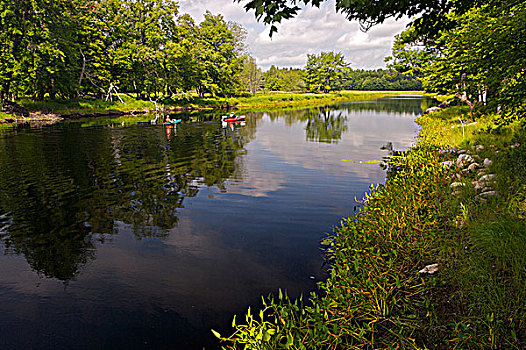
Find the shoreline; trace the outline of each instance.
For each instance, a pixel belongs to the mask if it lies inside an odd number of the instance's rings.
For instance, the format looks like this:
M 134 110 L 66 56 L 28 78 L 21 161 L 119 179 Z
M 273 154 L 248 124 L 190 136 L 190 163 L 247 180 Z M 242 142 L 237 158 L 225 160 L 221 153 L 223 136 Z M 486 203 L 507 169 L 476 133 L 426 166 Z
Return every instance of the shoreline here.
M 318 283 L 319 291 L 292 301 L 284 292 L 264 298 L 261 310 L 247 313 L 233 328 L 231 335 L 227 336 L 212 331 L 226 349 L 240 349 L 245 344 L 257 344 L 260 349 L 278 349 L 285 344 L 294 349 L 345 348 L 524 348 L 526 343 L 526 243 L 526 121 L 518 118 L 504 128 L 498 124 L 499 115 L 483 116 L 465 129 L 457 127 L 459 116 L 467 112 L 466 108 L 451 107 L 416 118 L 420 125 L 419 140 L 409 151 L 392 159 L 388 166 L 393 170 L 384 184 L 365 196 L 363 210 L 358 215 L 344 219 L 338 227 L 322 241 L 329 266 L 329 279 Z
M 416 96 L 415 91 L 344 91 L 336 93 L 319 94 L 299 93 L 275 93 L 257 94 L 251 97 L 231 98 L 215 98 L 197 99 L 192 104 L 185 106 L 163 105 L 159 107 L 150 102 L 139 101 L 140 108 L 128 108 L 128 104 L 108 103 L 109 107 L 104 110 L 98 107 L 86 108 L 81 110 L 72 108 L 70 112 L 66 109 L 50 110 L 45 105 L 39 109 L 27 108 L 23 105 L 14 104 L 20 112 L 11 114 L 1 113 L 0 124 L 11 126 L 22 124 L 34 123 L 47 125 L 66 120 L 89 118 L 129 116 L 159 113 L 167 114 L 174 113 L 186 113 L 200 111 L 215 111 L 236 109 L 241 112 L 247 112 L 252 111 L 316 107 L 346 101 L 365 101 L 380 98 L 387 96 L 406 95 Z M 138 101 L 127 100 L 132 105 Z M 27 116 L 19 116 L 24 113 Z M 418 95 L 424 96 L 424 93 Z

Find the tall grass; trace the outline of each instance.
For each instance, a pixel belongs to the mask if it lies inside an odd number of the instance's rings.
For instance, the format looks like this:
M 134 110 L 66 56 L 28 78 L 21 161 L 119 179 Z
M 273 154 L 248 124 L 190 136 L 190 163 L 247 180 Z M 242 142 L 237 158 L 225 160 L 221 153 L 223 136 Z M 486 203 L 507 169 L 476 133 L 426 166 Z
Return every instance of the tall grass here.
M 421 117 L 419 121 L 423 127 L 418 145 L 405 154 L 392 159 L 391 168 L 398 169 L 387 178 L 386 184 L 375 189 L 364 198 L 364 209 L 359 215 L 345 219 L 337 229 L 323 241 L 329 263 L 329 277 L 318 285 L 319 290 L 297 300 L 290 300 L 283 292 L 263 299 L 263 307 L 259 312 L 246 314 L 243 322 L 235 321 L 232 336 L 219 336 L 225 349 L 408 349 L 503 348 L 520 349 L 526 347 L 526 139 L 524 127 L 512 126 L 499 136 L 491 132 L 494 116 L 479 119 L 472 129 L 462 135 L 457 128 L 451 128 L 464 111 L 454 109 Z M 500 194 L 483 203 L 474 197 L 474 189 L 468 186 L 456 196 L 452 195 L 448 185 L 457 179 L 458 168 L 442 168 L 438 149 L 444 147 L 461 147 L 471 150 L 474 145 L 484 145 L 478 148 L 481 157 L 491 156 L 495 163 L 487 170 L 497 174 L 496 190 Z M 419 270 L 426 265 L 437 263 L 440 271 L 433 275 L 420 274 Z M 461 180 L 469 184 L 473 175 L 462 174 Z

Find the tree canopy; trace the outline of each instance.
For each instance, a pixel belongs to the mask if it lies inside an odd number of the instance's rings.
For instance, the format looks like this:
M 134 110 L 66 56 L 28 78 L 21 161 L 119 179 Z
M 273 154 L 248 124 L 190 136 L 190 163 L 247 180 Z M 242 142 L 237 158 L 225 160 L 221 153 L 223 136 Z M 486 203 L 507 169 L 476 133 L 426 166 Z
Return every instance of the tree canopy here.
M 157 98 L 161 96 L 178 96 L 194 89 L 201 95 L 206 93 L 224 96 L 239 92 L 242 87 L 238 82 L 245 57 L 245 30 L 238 24 L 226 21 L 222 16 L 207 12 L 203 21 L 197 25 L 189 15 L 180 14 L 176 0 L 138 0 L 134 1 L 112 0 L 64 0 L 48 1 L 44 0 L 22 1 L 0 0 L 0 101 L 22 95 L 37 99 L 61 97 L 67 99 L 77 99 L 82 96 L 92 96 L 110 98 L 119 90 L 132 93 L 140 99 Z
M 344 56 L 340 53 L 328 52 L 322 52 L 318 55 L 314 54 L 307 55 L 307 64 L 305 68 L 305 80 L 307 85 L 307 89 L 312 92 L 329 92 L 339 90 L 341 90 L 343 85 L 343 79 L 349 67 L 349 64 L 345 62 Z
M 335 0 L 335 10 L 345 15 L 348 20 L 358 20 L 361 24 L 363 29 L 367 30 L 374 25 L 382 23 L 389 18 L 399 19 L 403 16 L 414 17 L 421 14 L 421 20 L 417 20 L 419 29 L 426 32 L 437 33 L 438 29 L 446 27 L 450 24 L 446 19 L 446 14 L 452 12 L 463 13 L 483 1 L 475 0 L 382 0 L 374 1 L 352 0 Z M 280 23 L 284 19 L 289 19 L 297 15 L 300 8 L 298 4 L 309 5 L 319 7 L 325 0 L 235 0 L 239 2 L 247 2 L 244 6 L 246 10 L 254 10 L 257 19 L 271 25 L 270 35 L 277 31 L 276 23 Z
M 450 14 L 449 16 L 457 25 L 451 29 L 443 30 L 432 40 L 423 41 L 418 35 L 414 35 L 414 28 L 410 27 L 396 38 L 390 63 L 390 67 L 402 73 L 410 72 L 421 77 L 426 89 L 442 93 L 453 94 L 469 105 L 472 110 L 477 109 L 495 111 L 502 108 L 509 110 L 516 109 L 524 105 L 526 86 L 526 59 L 523 53 L 526 52 L 526 3 L 521 0 L 514 3 L 502 2 L 500 6 L 489 3 L 472 9 L 462 14 Z

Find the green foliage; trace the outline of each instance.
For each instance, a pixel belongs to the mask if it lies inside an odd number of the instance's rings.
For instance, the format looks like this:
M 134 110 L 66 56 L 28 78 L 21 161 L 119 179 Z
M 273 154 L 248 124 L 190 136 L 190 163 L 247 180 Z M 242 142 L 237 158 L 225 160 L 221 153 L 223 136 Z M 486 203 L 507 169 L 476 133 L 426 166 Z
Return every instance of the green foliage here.
M 127 1 L 119 0 L 79 1 L 52 1 L 36 0 L 32 1 L 0 1 L 0 18 L 2 29 L 0 36 L 0 103 L 6 99 L 14 100 L 23 96 L 38 100 L 59 98 L 76 100 L 88 96 L 102 98 L 111 101 L 115 98 L 122 100 L 118 90 L 132 94 L 139 99 L 149 100 L 184 95 L 195 89 L 199 95 L 230 96 L 243 90 L 238 80 L 243 66 L 246 31 L 236 23 L 226 22 L 221 15 L 205 14 L 205 20 L 197 26 L 189 15 L 179 15 L 178 3 L 173 0 L 149 0 Z
M 307 90 L 311 92 L 325 92 L 338 91 L 342 89 L 344 76 L 349 68 L 349 64 L 345 62 L 344 57 L 341 53 L 327 52 L 323 52 L 318 55 L 314 54 L 307 54 L 308 58 L 304 73 Z
M 425 310 L 425 293 L 428 284 L 416 271 L 432 258 L 431 251 L 433 240 L 443 227 L 438 214 L 443 190 L 446 179 L 442 174 L 435 147 L 422 145 L 402 157 L 394 159 L 393 164 L 402 168 L 398 176 L 390 178 L 384 187 L 376 189 L 372 195 L 366 195 L 364 209 L 360 215 L 344 220 L 333 235 L 328 236 L 323 242 L 330 262 L 330 277 L 319 285 L 320 293 L 312 293 L 307 303 L 302 300 L 290 301 L 281 295 L 276 299 L 272 297 L 267 299 L 261 322 L 235 325 L 236 331 L 232 336 L 222 340 L 229 342 L 228 348 L 242 348 L 245 343 L 249 348 L 260 349 L 286 348 L 291 349 L 388 348 L 400 346 L 416 348 L 422 328 L 420 317 Z M 256 342 L 256 337 L 272 329 L 265 341 Z
M 257 66 L 256 62 L 254 58 L 249 56 L 245 56 L 243 63 L 243 67 L 240 76 L 240 82 L 244 89 L 245 90 L 251 93 L 255 93 L 262 89 L 263 81 L 263 74 Z
M 376 24 L 382 23 L 389 18 L 394 18 L 398 19 L 404 16 L 413 17 L 423 15 L 415 21 L 420 33 L 435 34 L 441 29 L 446 28 L 450 23 L 445 16 L 449 11 L 461 14 L 479 2 L 475 0 L 455 0 L 451 1 L 433 0 L 385 0 L 372 2 L 360 0 L 336 0 L 336 11 L 345 15 L 348 20 L 358 20 L 365 30 Z M 284 19 L 289 19 L 297 15 L 300 8 L 296 1 L 278 0 L 247 0 L 244 7 L 247 11 L 254 10 L 256 18 L 271 26 L 270 35 L 277 31 L 275 23 L 279 23 Z M 311 5 L 317 7 L 326 0 L 301 0 L 306 5 Z M 239 3 L 244 0 L 235 0 Z
M 418 91 L 422 90 L 422 83 L 413 76 L 398 73 L 397 71 L 378 69 L 376 70 L 348 70 L 344 77 L 343 86 L 345 90 L 360 90 L 371 91 L 378 90 L 387 91 L 391 90 L 396 91 Z
M 304 73 L 302 69 L 284 68 L 279 68 L 272 65 L 268 71 L 264 73 L 264 79 L 265 81 L 264 86 L 266 90 L 273 91 L 285 91 L 289 92 L 296 91 L 305 91 L 306 88 L 304 79 L 303 78 Z
M 412 26 L 400 34 L 396 35 L 392 51 L 392 56 L 385 58 L 389 68 L 395 71 L 403 74 L 420 78 L 424 78 L 424 68 L 428 65 L 430 61 L 436 58 L 437 52 L 432 47 L 426 46 L 415 38 L 416 28 Z
M 454 95 L 469 106 L 472 112 L 493 112 L 503 109 L 503 120 L 511 113 L 524 115 L 526 80 L 524 72 L 526 61 L 522 52 L 526 51 L 526 28 L 525 24 L 526 12 L 526 4 L 522 1 L 490 1 L 482 5 L 472 7 L 460 13 L 452 13 L 448 15 L 449 21 L 455 24 L 431 38 L 419 35 L 414 25 L 397 37 L 393 49 L 393 56 L 389 58 L 391 68 L 403 73 L 409 72 L 422 78 L 424 86 L 427 90 Z
M 524 18 L 526 18 L 526 4 L 520 3 L 512 7 L 503 7 L 493 11 L 489 5 L 473 9 L 457 19 L 459 25 L 450 31 L 444 32 L 437 42 L 442 43 L 445 47 L 440 57 L 431 64 L 426 70 L 426 78 L 424 82 L 427 87 L 435 90 L 462 95 L 464 99 L 473 104 L 478 100 L 482 105 L 486 99 L 481 95 L 486 93 L 488 103 L 495 111 L 498 105 L 512 109 L 523 103 L 525 96 L 526 78 L 523 71 L 526 64 L 525 56 L 519 53 L 526 50 L 526 28 Z

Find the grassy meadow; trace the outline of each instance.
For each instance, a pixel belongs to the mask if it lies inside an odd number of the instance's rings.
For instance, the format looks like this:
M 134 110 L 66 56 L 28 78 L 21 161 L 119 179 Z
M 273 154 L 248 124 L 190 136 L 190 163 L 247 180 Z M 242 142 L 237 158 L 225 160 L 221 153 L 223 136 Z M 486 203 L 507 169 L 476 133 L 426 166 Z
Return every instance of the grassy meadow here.
M 128 94 L 120 94 L 123 104 L 115 96 L 113 101 L 106 101 L 99 99 L 85 99 L 77 101 L 67 100 L 56 100 L 34 101 L 27 99 L 23 99 L 17 102 L 29 111 L 33 117 L 49 114 L 61 115 L 68 114 L 86 114 L 115 112 L 154 111 L 158 109 L 171 111 L 178 110 L 209 110 L 225 108 L 232 108 L 242 111 L 249 111 L 288 108 L 298 108 L 316 105 L 323 105 L 341 101 L 359 101 L 376 99 L 386 95 L 403 94 L 421 94 L 421 92 L 365 91 L 343 91 L 336 93 L 319 94 L 311 93 L 284 93 L 278 92 L 262 93 L 241 97 L 224 98 L 220 97 L 207 97 L 201 98 L 196 95 L 191 95 L 186 99 L 179 100 L 165 99 L 160 99 L 156 102 L 151 101 L 137 100 Z M 1 113 L 0 119 L 11 118 L 11 114 Z

